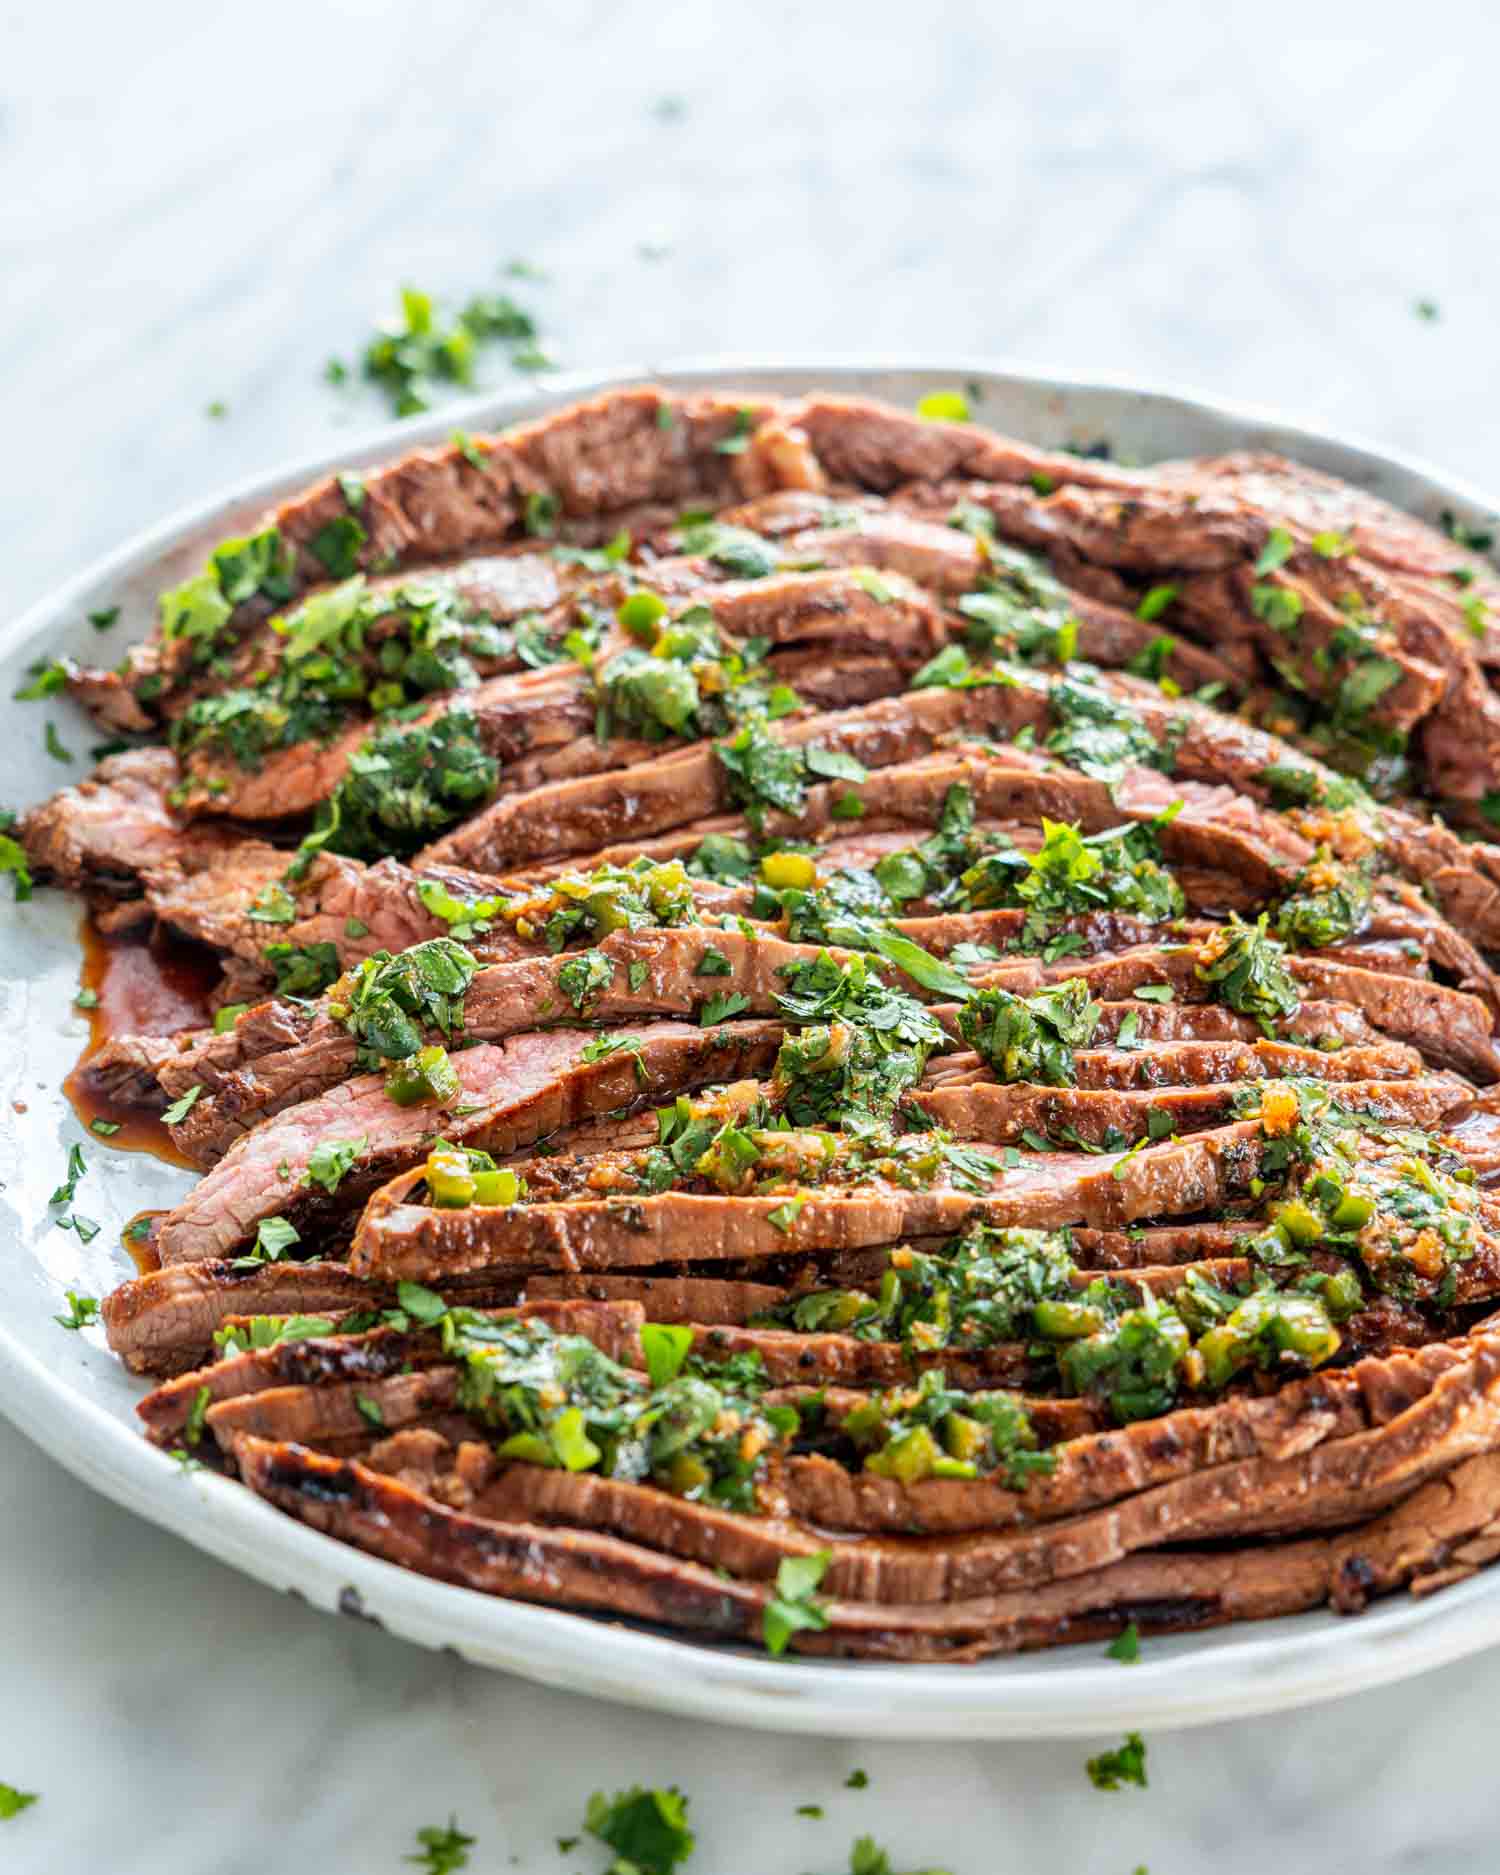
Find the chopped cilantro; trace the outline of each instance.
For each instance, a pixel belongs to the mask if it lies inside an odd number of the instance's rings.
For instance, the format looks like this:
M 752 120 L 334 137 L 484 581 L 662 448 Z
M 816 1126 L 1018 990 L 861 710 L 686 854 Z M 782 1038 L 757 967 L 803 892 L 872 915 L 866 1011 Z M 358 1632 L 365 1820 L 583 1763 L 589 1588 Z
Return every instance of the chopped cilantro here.
M 696 1840 L 687 1820 L 687 1800 L 677 1788 L 649 1789 L 637 1786 L 609 1797 L 598 1791 L 589 1799 L 585 1817 L 585 1829 L 616 1852 L 618 1868 L 630 1867 L 640 1875 L 672 1875 L 672 1871 L 692 1854 Z
M 1275 570 L 1285 564 L 1291 557 L 1295 549 L 1295 543 L 1289 531 L 1276 525 L 1270 531 L 1259 555 L 1254 564 L 1254 571 L 1257 576 L 1262 576 Z
M 729 992 L 715 995 L 707 999 L 702 1005 L 699 1012 L 700 1027 L 709 1027 L 735 1016 L 750 1008 L 752 999 L 740 992 Z
M 1148 1783 L 1146 1768 L 1147 1747 L 1140 1733 L 1130 1732 L 1119 1748 L 1108 1750 L 1087 1760 L 1086 1767 L 1090 1780 L 1098 1790 L 1112 1791 L 1129 1784 L 1145 1788 Z
M 468 1851 L 478 1839 L 461 1831 L 455 1817 L 451 1815 L 447 1827 L 429 1826 L 416 1830 L 416 1840 L 420 1846 L 418 1852 L 404 1857 L 405 1861 L 419 1866 L 429 1875 L 450 1875 L 469 1866 Z
M 27 861 L 27 856 L 21 844 L 8 834 L 0 833 L 0 874 L 8 874 L 12 876 L 15 902 L 22 903 L 29 901 L 33 894 L 33 882 Z

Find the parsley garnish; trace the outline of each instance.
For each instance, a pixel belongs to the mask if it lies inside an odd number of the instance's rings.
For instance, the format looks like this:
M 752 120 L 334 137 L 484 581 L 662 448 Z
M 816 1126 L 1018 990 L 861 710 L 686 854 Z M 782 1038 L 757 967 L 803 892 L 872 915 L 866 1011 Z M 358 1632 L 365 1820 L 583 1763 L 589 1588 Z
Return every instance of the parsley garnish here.
M 39 1800 L 38 1793 L 24 1792 L 7 1783 L 0 1782 L 0 1820 L 9 1820 Z
M 49 719 L 45 725 L 44 744 L 46 751 L 53 759 L 69 764 L 75 759 L 73 753 L 61 743 L 55 724 Z
M 1140 1657 L 1140 1634 L 1136 1622 L 1130 1621 L 1115 1638 L 1105 1650 L 1108 1657 L 1123 1664 L 1136 1664 Z

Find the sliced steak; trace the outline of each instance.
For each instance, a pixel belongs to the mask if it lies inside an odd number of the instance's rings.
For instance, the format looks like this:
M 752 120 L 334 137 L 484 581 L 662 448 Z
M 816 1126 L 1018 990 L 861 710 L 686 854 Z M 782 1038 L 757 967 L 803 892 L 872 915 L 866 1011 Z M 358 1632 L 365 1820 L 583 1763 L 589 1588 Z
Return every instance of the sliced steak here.
M 398 1178 L 369 1201 L 356 1233 L 349 1263 L 362 1276 L 443 1281 L 450 1273 L 481 1269 L 606 1271 L 682 1259 L 780 1256 L 798 1250 L 851 1248 L 959 1230 L 972 1218 L 1047 1228 L 1076 1223 L 1107 1226 L 1210 1209 L 1246 1189 L 1259 1164 L 1263 1140 L 1258 1124 L 1243 1122 L 1124 1155 L 1022 1154 L 1019 1167 L 997 1168 L 981 1191 L 954 1184 L 946 1173 L 918 1192 L 885 1185 L 811 1191 L 790 1219 L 785 1197 L 720 1198 L 673 1192 L 643 1198 L 584 1200 L 441 1212 L 407 1200 L 420 1175 Z
M 175 757 L 166 749 L 150 748 L 107 757 L 90 778 L 64 789 L 23 816 L 21 835 L 31 866 L 40 876 L 72 889 L 133 896 L 142 873 L 163 868 L 192 874 L 232 854 L 239 835 L 219 823 L 203 822 L 190 826 L 167 805 L 167 794 L 179 776 Z
M 957 1138 L 997 1145 L 1014 1143 L 1027 1135 L 1094 1146 L 1156 1136 L 1147 1129 L 1163 1115 L 1174 1133 L 1190 1133 L 1225 1125 L 1240 1111 L 1251 1083 L 1232 1082 L 1181 1089 L 1053 1088 L 1027 1084 L 999 1085 L 977 1081 L 968 1085 L 918 1091 L 912 1101 Z M 1391 1122 L 1433 1130 L 1473 1092 L 1458 1076 L 1433 1076 L 1393 1081 L 1358 1081 L 1341 1084 L 1338 1097 L 1352 1108 Z
M 357 1385 L 398 1376 L 415 1367 L 434 1367 L 447 1360 L 438 1333 L 384 1327 L 353 1335 L 308 1333 L 226 1358 L 168 1380 L 137 1403 L 137 1411 L 154 1443 L 172 1443 L 177 1439 L 204 1389 L 211 1404 L 273 1389 L 317 1389 L 338 1381 Z M 584 1335 L 612 1357 L 632 1365 L 640 1365 L 639 1326 L 645 1315 L 641 1305 L 625 1301 L 606 1307 L 587 1299 L 537 1299 L 495 1312 L 498 1318 L 541 1319 L 557 1332 Z
M 1133 1620 L 1146 1632 L 1164 1632 L 1304 1610 L 1330 1600 L 1340 1607 L 1362 1607 L 1372 1594 L 1438 1574 L 1487 1540 L 1500 1494 L 1500 1462 L 1484 1454 L 1352 1533 L 1272 1546 L 1249 1556 L 1192 1552 L 1135 1557 L 1104 1570 L 1026 1591 L 937 1608 L 833 1601 L 824 1608 L 828 1628 L 794 1636 L 793 1645 L 808 1651 L 888 1658 L 968 1659 L 1055 1643 L 1103 1638 Z M 611 1537 L 487 1519 L 457 1512 L 359 1463 L 244 1437 L 233 1446 L 242 1477 L 252 1489 L 308 1523 L 406 1567 L 486 1592 L 658 1621 L 727 1639 L 757 1639 L 767 1590 Z
M 781 1024 L 746 1022 L 705 1029 L 675 1022 L 622 1032 L 615 1051 L 581 1060 L 585 1039 L 576 1033 L 530 1034 L 457 1052 L 453 1058 L 464 1108 L 399 1107 L 387 1097 L 381 1076 L 360 1075 L 246 1133 L 182 1203 L 163 1217 L 156 1240 L 163 1264 L 208 1260 L 234 1253 L 254 1237 L 261 1219 L 280 1214 L 312 1229 L 352 1209 L 385 1178 L 423 1159 L 435 1137 L 505 1153 L 596 1112 L 653 1100 L 769 1065 L 782 1038 Z M 353 1162 L 333 1193 L 310 1181 L 309 1164 L 320 1147 L 358 1142 Z

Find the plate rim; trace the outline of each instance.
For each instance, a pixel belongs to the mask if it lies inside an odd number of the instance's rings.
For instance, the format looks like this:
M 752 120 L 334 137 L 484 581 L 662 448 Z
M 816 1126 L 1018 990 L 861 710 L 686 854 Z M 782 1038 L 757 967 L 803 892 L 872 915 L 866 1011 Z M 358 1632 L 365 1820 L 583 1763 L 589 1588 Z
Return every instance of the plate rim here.
M 0 1320 L 0 1411 L 69 1472 L 117 1503 L 266 1585 L 300 1595 L 317 1607 L 374 1620 L 405 1639 L 587 1696 L 758 1730 L 914 1740 L 1088 1736 L 1123 1726 L 1171 1729 L 1306 1705 L 1412 1676 L 1500 1642 L 1500 1579 L 1475 1578 L 1433 1601 L 1383 1602 L 1355 1624 L 1319 1614 L 1225 1629 L 1181 1655 L 1158 1642 L 1128 1675 L 1102 1655 L 1088 1665 L 1070 1648 L 1065 1672 L 1048 1674 L 1049 1653 L 966 1666 L 773 1660 L 567 1611 L 494 1597 L 405 1570 L 316 1531 L 213 1472 L 185 1472 L 100 1403 L 75 1392 Z M 1303 425 L 1263 406 L 1116 375 L 1072 373 L 1001 358 L 799 354 L 785 357 L 694 355 L 651 365 L 552 375 L 537 383 L 471 397 L 424 417 L 371 427 L 342 442 L 248 476 L 137 533 L 0 626 L 0 655 L 7 655 L 48 625 L 65 623 L 97 589 L 154 561 L 191 553 L 290 491 L 339 466 L 360 465 L 443 440 L 456 428 L 510 424 L 576 399 L 633 383 L 730 388 L 789 380 L 857 391 L 861 380 L 899 375 L 940 384 L 972 381 L 1069 396 L 1112 395 L 1207 418 L 1288 449 L 1350 458 L 1370 476 L 1396 472 L 1431 498 L 1490 517 L 1500 503 L 1425 461 L 1348 434 Z

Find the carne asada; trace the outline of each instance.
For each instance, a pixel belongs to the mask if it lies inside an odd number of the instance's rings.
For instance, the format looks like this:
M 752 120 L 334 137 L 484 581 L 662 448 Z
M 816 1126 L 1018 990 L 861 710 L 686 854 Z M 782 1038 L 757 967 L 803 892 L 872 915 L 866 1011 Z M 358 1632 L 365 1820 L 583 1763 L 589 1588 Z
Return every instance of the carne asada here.
M 398 1564 L 476 1589 L 798 1654 L 948 1661 L 1434 1592 L 1500 1556 L 1500 842 L 1500 576 L 1478 553 L 1363 493 L 1277 457 L 1236 455 L 1129 469 L 853 398 L 667 393 L 646 385 L 313 487 L 210 553 L 115 670 L 53 664 L 38 679 L 135 743 L 21 817 L 9 870 L 83 895 L 99 941 L 149 983 L 189 956 L 198 999 L 92 991 L 93 1043 L 69 1085 L 110 1140 L 153 1134 L 201 1177 L 132 1232 L 139 1268 L 96 1306 L 110 1348 L 155 1385 L 138 1407 L 149 1440 L 217 1467 L 284 1512 Z M 95 1305 L 72 1292 L 58 1321 L 86 1336 Z

